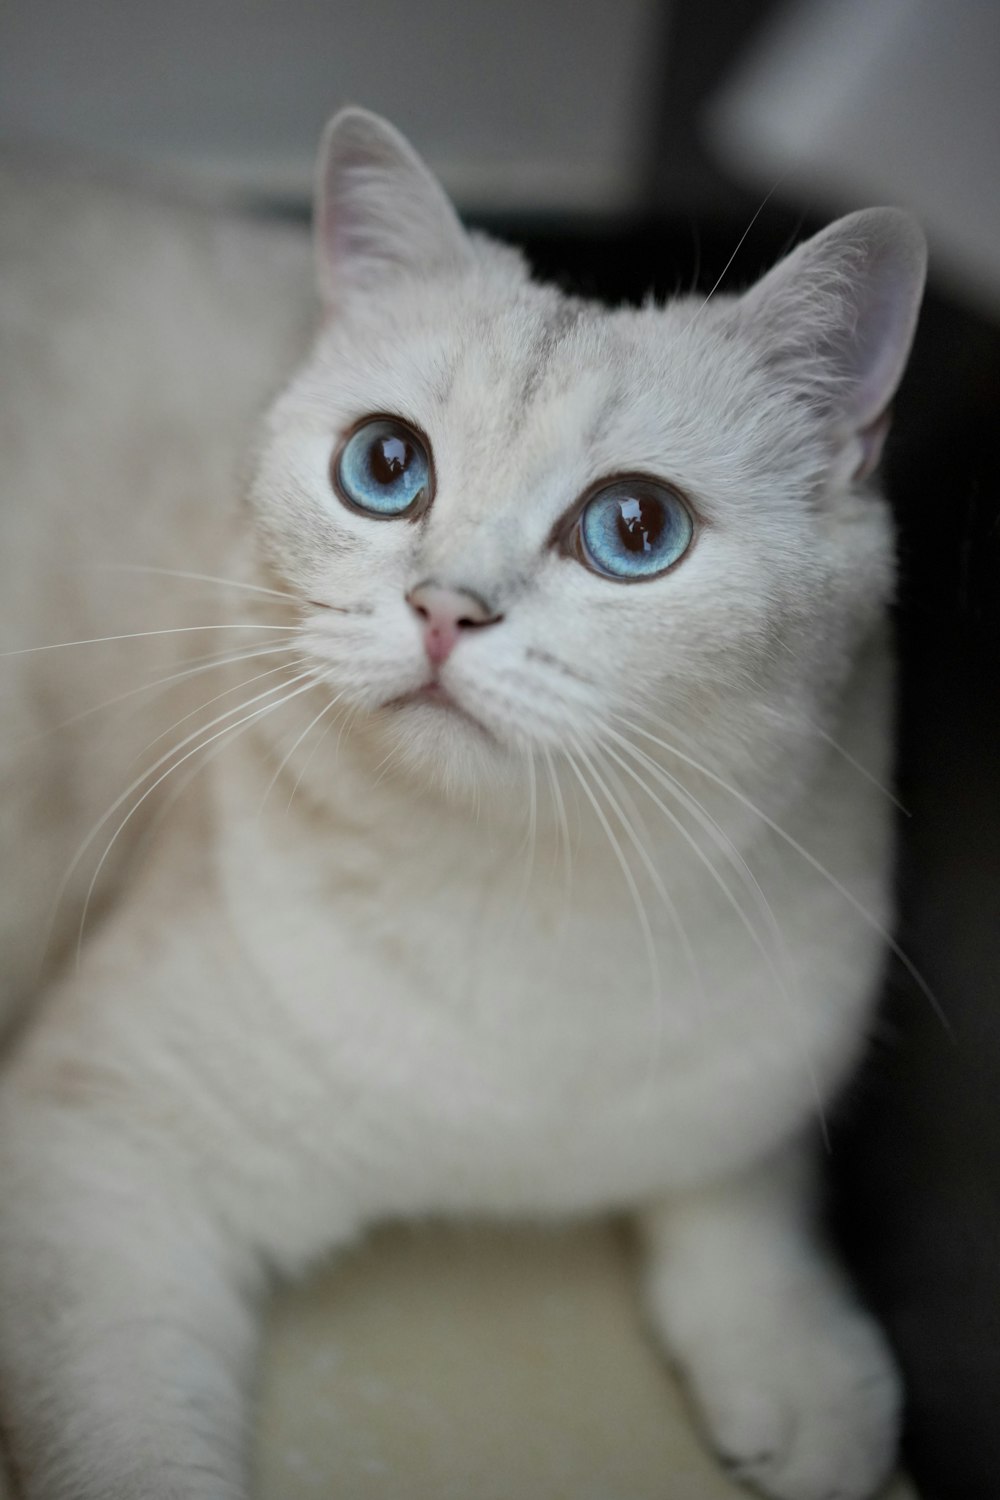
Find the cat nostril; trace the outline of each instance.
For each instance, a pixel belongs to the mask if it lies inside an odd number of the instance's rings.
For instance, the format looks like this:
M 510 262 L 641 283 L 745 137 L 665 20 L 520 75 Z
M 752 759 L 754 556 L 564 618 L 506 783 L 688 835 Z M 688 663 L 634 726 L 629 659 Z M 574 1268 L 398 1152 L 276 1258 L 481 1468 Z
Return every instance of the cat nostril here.
M 471 590 L 450 588 L 436 584 L 428 580 L 409 591 L 405 600 L 420 620 L 434 629 L 467 630 L 498 622 L 503 616 L 492 612 L 487 602 Z

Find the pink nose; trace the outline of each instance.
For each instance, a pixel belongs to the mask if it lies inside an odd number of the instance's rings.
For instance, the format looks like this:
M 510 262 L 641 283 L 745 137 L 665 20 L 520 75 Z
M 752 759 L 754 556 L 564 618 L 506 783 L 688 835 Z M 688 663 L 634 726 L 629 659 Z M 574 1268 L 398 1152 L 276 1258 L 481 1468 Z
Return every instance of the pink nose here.
M 485 626 L 499 621 L 501 616 L 491 612 L 487 604 L 478 596 L 468 591 L 448 588 L 431 582 L 426 582 L 412 589 L 406 597 L 409 605 L 422 622 L 425 651 L 432 666 L 437 668 L 447 660 L 463 631 Z

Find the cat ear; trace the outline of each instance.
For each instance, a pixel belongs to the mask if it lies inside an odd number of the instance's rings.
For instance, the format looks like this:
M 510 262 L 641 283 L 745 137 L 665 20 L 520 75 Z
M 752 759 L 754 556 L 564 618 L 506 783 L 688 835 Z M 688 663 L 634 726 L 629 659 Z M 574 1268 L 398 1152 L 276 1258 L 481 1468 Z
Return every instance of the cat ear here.
M 756 344 L 766 350 L 767 359 L 828 423 L 848 476 L 861 479 L 876 466 L 889 425 L 889 407 L 905 367 L 917 319 L 926 272 L 926 244 L 921 230 L 911 215 L 894 208 L 875 208 L 847 215 L 795 249 L 739 300 L 739 317 L 751 327 Z
M 325 129 L 319 154 L 315 214 L 315 244 L 320 295 L 327 307 L 337 304 L 354 289 L 368 289 L 401 272 L 418 273 L 467 264 L 471 254 L 469 241 L 452 206 L 436 179 L 399 132 L 378 116 L 358 108 L 348 108 L 335 115 Z

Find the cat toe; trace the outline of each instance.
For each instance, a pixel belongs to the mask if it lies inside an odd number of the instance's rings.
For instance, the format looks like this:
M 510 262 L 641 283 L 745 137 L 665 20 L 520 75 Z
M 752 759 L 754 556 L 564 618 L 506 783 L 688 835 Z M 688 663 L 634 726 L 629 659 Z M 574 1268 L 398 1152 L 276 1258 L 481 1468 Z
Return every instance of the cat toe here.
M 793 1350 L 786 1335 L 780 1346 L 750 1362 L 745 1356 L 726 1369 L 699 1370 L 694 1385 L 719 1458 L 734 1477 L 774 1500 L 867 1500 L 887 1477 L 895 1453 L 900 1399 L 898 1381 L 890 1359 L 874 1329 L 861 1320 L 843 1338 L 825 1339 L 817 1332 Z

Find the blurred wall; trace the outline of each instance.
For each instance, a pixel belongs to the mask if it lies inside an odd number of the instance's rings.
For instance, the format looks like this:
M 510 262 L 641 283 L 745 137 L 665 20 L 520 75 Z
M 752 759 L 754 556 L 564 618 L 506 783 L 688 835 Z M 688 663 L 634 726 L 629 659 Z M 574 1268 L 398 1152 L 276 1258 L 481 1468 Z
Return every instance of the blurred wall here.
M 936 276 L 947 276 L 955 292 L 1000 314 L 1000 3 L 996 0 L 786 0 L 768 19 L 706 115 L 707 132 L 724 164 L 763 190 L 777 183 L 782 197 L 797 197 L 817 212 L 836 211 L 876 202 L 897 203 L 916 211 L 931 239 Z
M 325 118 L 343 102 L 362 103 L 389 116 L 411 136 L 464 207 L 485 210 L 615 210 L 632 208 L 640 190 L 666 3 L 655 0 L 466 0 L 51 0 L 5 0 L 0 6 L 0 138 L 41 139 L 195 172 L 214 187 L 245 189 L 259 195 L 300 196 L 308 192 L 316 140 Z

